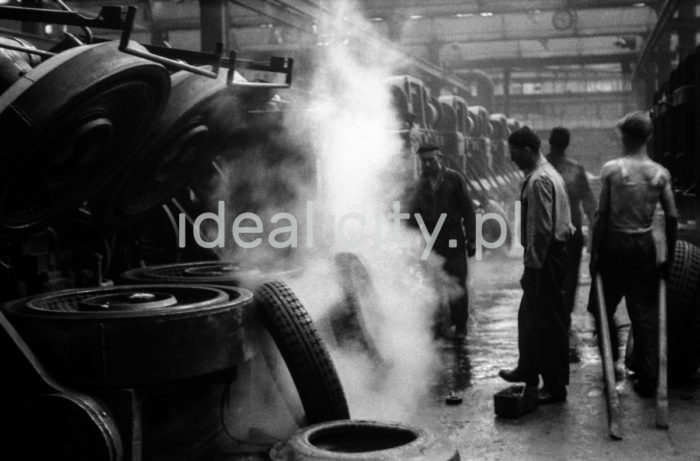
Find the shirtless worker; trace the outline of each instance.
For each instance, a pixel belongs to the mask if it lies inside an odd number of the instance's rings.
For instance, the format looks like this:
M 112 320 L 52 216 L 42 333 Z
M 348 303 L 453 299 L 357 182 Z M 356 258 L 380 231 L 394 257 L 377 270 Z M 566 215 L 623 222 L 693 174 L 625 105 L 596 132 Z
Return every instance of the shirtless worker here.
M 613 326 L 612 318 L 620 300 L 624 295 L 632 327 L 635 343 L 635 350 L 633 368 L 636 374 L 635 391 L 645 397 L 652 397 L 656 389 L 658 352 L 658 297 L 659 279 L 663 270 L 669 267 L 674 252 L 677 228 L 677 214 L 671 184 L 671 176 L 665 168 L 650 159 L 646 152 L 646 143 L 652 133 L 653 125 L 646 112 L 633 112 L 624 117 L 617 125 L 622 138 L 623 156 L 603 165 L 601 176 L 602 187 L 594 225 L 590 269 L 594 279 L 596 271 L 600 272 L 608 318 L 608 325 Z M 667 260 L 663 268 L 658 262 L 652 228 L 655 211 L 659 201 L 664 211 L 667 248 Z M 614 361 L 618 359 L 618 339 L 615 331 L 611 329 L 610 334 Z M 588 308 L 596 317 L 595 296 Z
M 571 327 L 571 317 L 575 307 L 575 302 L 579 276 L 579 269 L 584 241 L 582 228 L 584 212 L 588 220 L 589 230 L 592 228 L 593 218 L 597 206 L 596 200 L 590 188 L 584 168 L 566 154 L 566 150 L 569 145 L 571 135 L 569 129 L 559 126 L 552 129 L 549 138 L 550 152 L 546 158 L 561 175 L 565 182 L 570 205 L 571 221 L 575 230 L 567 245 L 567 259 L 564 282 L 565 301 L 569 315 L 569 362 L 576 363 L 580 361 L 578 354 L 576 334 Z

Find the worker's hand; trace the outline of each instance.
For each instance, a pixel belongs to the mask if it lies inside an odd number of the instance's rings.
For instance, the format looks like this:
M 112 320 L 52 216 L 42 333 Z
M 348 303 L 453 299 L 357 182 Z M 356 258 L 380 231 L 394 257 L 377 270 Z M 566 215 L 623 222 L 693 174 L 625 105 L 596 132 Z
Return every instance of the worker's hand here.
M 673 261 L 669 259 L 665 260 L 659 266 L 660 276 L 667 280 L 669 279 L 670 272 L 672 265 Z
M 589 270 L 591 277 L 591 278 L 595 278 L 596 273 L 598 268 L 598 257 L 597 252 L 593 251 L 590 255 Z
M 541 269 L 528 268 L 526 267 L 524 271 L 523 275 L 520 281 L 521 286 L 524 291 L 535 296 L 539 294 L 541 283 Z
M 476 251 L 475 245 L 473 241 L 469 240 L 466 240 L 465 243 L 467 253 L 468 257 L 472 257 L 475 255 Z

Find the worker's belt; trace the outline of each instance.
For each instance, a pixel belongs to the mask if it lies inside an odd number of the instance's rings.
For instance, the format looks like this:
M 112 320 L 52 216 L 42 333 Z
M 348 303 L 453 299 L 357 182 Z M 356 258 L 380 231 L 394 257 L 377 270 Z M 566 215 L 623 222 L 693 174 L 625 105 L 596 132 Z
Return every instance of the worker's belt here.
M 647 233 L 652 231 L 652 226 L 650 226 L 646 228 L 626 229 L 620 229 L 616 228 L 614 229 L 610 229 L 610 232 L 617 233 L 634 235 L 638 235 Z

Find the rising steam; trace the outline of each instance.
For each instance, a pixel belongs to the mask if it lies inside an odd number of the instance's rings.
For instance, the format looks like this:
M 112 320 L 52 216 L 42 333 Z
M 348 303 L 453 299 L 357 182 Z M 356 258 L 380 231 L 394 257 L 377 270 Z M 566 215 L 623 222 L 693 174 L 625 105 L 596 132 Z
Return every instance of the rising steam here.
M 433 341 L 431 322 L 441 296 L 454 294 L 460 289 L 440 270 L 441 262 L 438 258 L 419 262 L 424 243 L 419 234 L 403 225 L 397 226 L 386 217 L 408 184 L 397 183 L 396 168 L 407 161 L 401 140 L 394 130 L 396 115 L 392 107 L 386 78 L 395 74 L 400 63 L 387 61 L 387 54 L 358 35 L 356 26 L 371 28 L 360 16 L 354 13 L 349 2 L 332 2 L 334 13 L 329 23 L 320 25 L 322 39 L 314 61 L 320 64 L 313 77 L 308 100 L 296 100 L 284 123 L 286 139 L 269 139 L 266 143 L 295 153 L 292 160 L 281 158 L 269 163 L 260 172 L 261 149 L 253 148 L 227 165 L 232 177 L 263 175 L 264 192 L 256 189 L 252 205 L 267 224 L 269 216 L 281 211 L 299 214 L 300 233 L 313 229 L 313 245 L 307 245 L 302 235 L 292 259 L 303 267 L 302 276 L 289 281 L 326 338 L 346 393 L 352 418 L 409 421 L 419 400 L 426 397 L 440 362 Z M 380 363 L 362 348 L 339 344 L 323 326 L 330 312 L 342 300 L 343 294 L 333 256 L 340 251 L 350 251 L 358 255 L 367 267 L 376 297 L 371 304 L 373 312 L 364 312 L 369 332 L 381 358 Z M 260 261 L 279 261 L 289 255 L 265 246 L 246 253 L 228 245 L 222 259 L 247 260 L 255 264 Z M 223 184 L 216 197 L 235 201 L 235 184 Z M 269 187 L 273 183 L 281 183 L 276 193 Z M 313 201 L 313 213 L 308 213 L 308 201 Z M 401 204 L 401 211 L 408 212 L 405 200 Z
M 318 97 L 312 110 L 306 112 L 307 118 L 300 121 L 314 127 L 312 142 L 317 157 L 319 181 L 317 199 L 319 219 L 325 220 L 323 228 L 333 230 L 324 241 L 333 242 L 306 261 L 307 277 L 292 283 L 314 318 L 322 318 L 326 310 L 338 302 L 339 293 L 329 289 L 329 275 L 338 273 L 327 263 L 335 252 L 349 250 L 359 255 L 369 271 L 377 298 L 371 306 L 378 311 L 364 314 L 383 362 L 379 365 L 359 348 L 331 348 L 348 399 L 352 417 L 403 420 L 410 418 L 418 400 L 426 395 L 439 363 L 432 341 L 431 321 L 438 299 L 434 287 L 436 279 L 449 286 L 445 278 L 425 274 L 425 269 L 439 274 L 439 260 L 420 266 L 415 233 L 402 226 L 398 231 L 387 217 L 392 201 L 406 185 L 394 183 L 392 173 L 405 158 L 400 137 L 392 132 L 396 116 L 391 104 L 387 78 L 395 73 L 399 63 L 387 62 L 386 53 L 361 40 L 352 24 L 370 28 L 352 10 L 348 2 L 337 2 L 334 20 L 321 28 L 327 32 L 324 46 L 319 47 L 316 61 L 322 64 L 313 81 L 312 93 Z M 356 218 L 345 222 L 345 234 L 337 226 L 339 217 L 349 215 Z M 407 204 L 402 202 L 402 211 L 407 212 Z M 326 267 L 323 272 L 315 267 Z

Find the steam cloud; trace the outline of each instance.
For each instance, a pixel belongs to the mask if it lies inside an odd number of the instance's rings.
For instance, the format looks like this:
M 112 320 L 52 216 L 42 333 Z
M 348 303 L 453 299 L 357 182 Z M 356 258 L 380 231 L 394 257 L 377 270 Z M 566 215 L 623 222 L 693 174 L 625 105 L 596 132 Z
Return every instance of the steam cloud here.
M 441 271 L 442 260 L 433 257 L 419 265 L 423 242 L 418 232 L 403 226 L 395 234 L 395 225 L 386 218 L 392 203 L 407 186 L 398 179 L 397 168 L 408 161 L 401 140 L 395 131 L 396 115 L 392 109 L 387 78 L 396 74 L 399 63 L 387 62 L 386 54 L 361 39 L 349 24 L 372 27 L 354 12 L 350 2 L 332 2 L 334 10 L 333 20 L 320 26 L 322 42 L 316 49 L 315 62 L 322 63 L 313 75 L 309 100 L 296 100 L 284 124 L 285 138 L 267 135 L 262 146 L 293 154 L 291 158 L 282 155 L 265 164 L 264 172 L 260 173 L 260 161 L 265 149 L 252 148 L 226 165 L 232 178 L 265 175 L 252 182 L 263 188 L 249 191 L 250 206 L 264 218 L 284 210 L 303 218 L 305 200 L 314 200 L 314 248 L 296 248 L 295 254 L 283 255 L 279 250 L 263 246 L 247 253 L 229 245 L 221 259 L 245 261 L 258 266 L 260 261 L 278 262 L 288 255 L 303 268 L 303 276 L 287 281 L 307 308 L 328 344 L 343 385 L 353 418 L 409 421 L 419 401 L 427 396 L 440 363 L 433 340 L 432 319 L 441 297 L 456 295 L 461 289 Z M 324 326 L 330 313 L 343 299 L 342 281 L 332 279 L 338 272 L 333 259 L 336 252 L 353 251 L 365 263 L 374 287 L 373 311 L 363 313 L 369 332 L 381 358 L 381 364 L 359 345 L 339 344 Z M 222 184 L 214 199 L 225 198 L 234 204 L 241 187 L 231 183 Z M 336 235 L 336 218 L 353 212 L 358 219 L 345 222 L 345 237 Z M 357 240 L 371 232 L 373 245 L 357 245 Z M 404 199 L 401 211 L 408 212 Z

